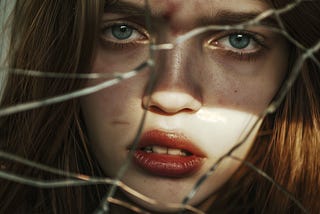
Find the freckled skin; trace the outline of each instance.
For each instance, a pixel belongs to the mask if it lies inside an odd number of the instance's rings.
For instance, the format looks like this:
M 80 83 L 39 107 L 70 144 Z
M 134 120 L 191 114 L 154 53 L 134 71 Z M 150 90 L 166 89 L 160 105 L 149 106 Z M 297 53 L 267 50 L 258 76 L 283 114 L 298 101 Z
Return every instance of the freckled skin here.
M 147 114 L 142 133 L 152 130 L 157 130 L 183 133 L 197 147 L 206 152 L 207 156 L 201 169 L 194 174 L 177 179 L 151 175 L 138 168 L 135 164 L 131 164 L 122 181 L 139 192 L 147 196 L 163 202 L 180 203 L 190 191 L 196 182 L 211 166 L 218 159 L 244 138 L 258 118 L 259 113 L 263 111 L 276 93 L 286 73 L 288 54 L 285 41 L 280 39 L 270 39 L 272 44 L 262 57 L 258 57 L 254 60 L 240 60 L 222 50 L 213 50 L 204 48 L 203 43 L 217 35 L 213 32 L 208 34 L 197 36 L 169 50 L 155 51 L 155 66 L 153 70 L 158 75 L 151 94 L 145 93 L 149 81 L 150 69 L 145 69 L 137 75 L 116 85 L 85 97 L 81 98 L 81 107 L 89 136 L 92 148 L 105 174 L 111 177 L 116 176 L 123 163 L 127 160 L 127 149 L 135 138 L 145 109 Z M 178 36 L 198 26 L 194 26 L 197 20 L 204 16 L 213 16 L 222 10 L 240 11 L 263 11 L 268 9 L 268 5 L 262 1 L 242 0 L 240 6 L 238 0 L 182 0 L 176 1 L 150 0 L 151 12 L 158 15 L 160 19 L 164 19 L 163 23 L 154 25 L 155 32 L 161 34 L 161 42 L 172 43 Z M 126 46 L 121 40 L 123 48 L 107 48 L 98 43 L 97 53 L 93 65 L 92 72 L 108 73 L 129 71 L 148 59 L 149 53 L 148 45 L 136 44 Z M 226 158 L 215 172 L 201 187 L 195 197 L 191 200 L 191 204 L 196 205 L 205 200 L 215 191 L 226 182 L 239 166 L 239 163 Z M 255 127 L 243 145 L 233 154 L 240 158 L 244 158 L 253 142 L 259 127 Z M 175 209 L 168 209 L 161 206 L 147 204 L 131 195 L 131 199 L 141 206 L 148 208 L 154 211 L 175 212 Z M 143 8 L 143 0 L 125 0 Z M 122 19 L 127 14 L 115 14 Z M 92 84 L 97 82 L 88 82 Z

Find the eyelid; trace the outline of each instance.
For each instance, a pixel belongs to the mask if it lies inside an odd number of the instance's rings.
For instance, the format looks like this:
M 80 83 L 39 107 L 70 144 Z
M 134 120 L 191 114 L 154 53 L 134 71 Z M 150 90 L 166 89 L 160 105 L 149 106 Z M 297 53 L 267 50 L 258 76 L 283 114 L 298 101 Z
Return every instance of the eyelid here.
M 140 25 L 126 20 L 120 19 L 116 19 L 118 20 L 113 20 L 103 21 L 103 22 L 100 29 L 102 33 L 105 29 L 110 28 L 117 25 L 125 25 L 131 28 L 139 33 L 143 38 L 135 41 L 133 42 L 139 42 L 139 43 L 147 40 L 148 42 L 150 37 L 150 36 L 146 29 Z M 120 40 L 116 42 L 104 39 L 105 40 L 108 42 L 121 43 L 123 44 L 128 43 L 132 43 L 129 41 L 120 41 Z M 101 37 L 103 37 L 102 35 Z
M 265 41 L 266 39 L 264 36 L 258 33 L 252 31 L 242 30 L 232 30 L 228 31 L 223 31 L 219 32 L 208 40 L 206 42 L 206 47 L 208 47 L 212 49 L 217 49 L 221 47 L 210 45 L 214 42 L 216 42 L 228 36 L 235 34 L 240 34 L 249 35 L 253 41 L 263 48 L 268 48 Z M 239 49 L 239 52 L 241 52 L 241 49 Z
M 253 62 L 261 57 L 266 54 L 268 49 L 270 49 L 270 45 L 268 41 L 267 42 L 267 37 L 263 34 L 252 31 L 242 30 L 229 30 L 217 32 L 212 36 L 205 42 L 205 47 L 212 50 L 217 50 L 220 55 L 224 57 L 227 57 L 233 60 L 236 60 L 240 62 Z M 249 50 L 245 48 L 243 49 L 239 49 L 231 47 L 225 47 L 217 45 L 212 45 L 213 42 L 218 42 L 223 39 L 227 40 L 229 36 L 237 34 L 247 35 L 250 36 L 251 43 L 254 42 L 251 46 L 255 46 Z M 224 41 L 220 43 L 226 42 L 230 42 L 228 41 Z

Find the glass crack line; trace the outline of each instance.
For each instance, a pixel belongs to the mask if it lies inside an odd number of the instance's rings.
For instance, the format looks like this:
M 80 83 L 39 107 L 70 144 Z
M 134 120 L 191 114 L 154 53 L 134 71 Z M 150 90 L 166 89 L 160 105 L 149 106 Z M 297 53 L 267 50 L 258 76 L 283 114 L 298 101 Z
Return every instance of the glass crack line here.
M 142 64 L 137 70 L 133 70 L 125 73 L 115 79 L 105 81 L 96 85 L 88 87 L 69 93 L 67 93 L 63 95 L 52 97 L 47 99 L 19 104 L 18 104 L 14 106 L 7 107 L 0 109 L 0 117 L 16 113 L 49 105 L 65 101 L 94 93 L 109 87 L 117 84 L 126 79 L 133 77 L 139 73 L 142 69 L 148 66 L 148 62 Z
M 243 160 L 235 156 L 230 155 L 229 157 L 234 160 L 238 161 L 242 163 L 260 175 L 275 186 L 279 190 L 294 202 L 304 213 L 308 213 L 305 207 L 289 192 L 279 184 L 272 179 L 269 175 L 262 170 L 258 168 L 251 163 L 245 160 Z
M 37 77 L 56 78 L 61 78 L 80 79 L 95 79 L 114 78 L 120 78 L 124 74 L 122 73 L 116 73 L 116 72 L 111 74 L 107 73 L 64 73 L 52 72 L 48 72 L 33 70 L 20 69 L 5 67 L 0 67 L 0 71 L 3 73 L 11 73 L 19 75 L 23 75 Z M 146 63 L 146 62 L 147 61 L 143 62 Z

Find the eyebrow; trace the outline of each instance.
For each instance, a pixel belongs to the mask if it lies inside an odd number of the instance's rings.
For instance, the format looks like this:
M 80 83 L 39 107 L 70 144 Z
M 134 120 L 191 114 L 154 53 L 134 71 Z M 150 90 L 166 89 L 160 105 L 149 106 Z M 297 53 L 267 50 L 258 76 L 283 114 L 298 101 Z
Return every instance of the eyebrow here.
M 142 15 L 146 15 L 146 7 L 141 7 L 135 4 L 129 2 L 125 2 L 114 0 L 116 1 L 108 2 L 106 1 L 104 8 L 104 12 L 107 13 L 119 13 L 126 14 L 129 16 L 135 16 Z
M 208 16 L 203 17 L 197 22 L 201 25 L 213 25 L 211 24 L 220 25 L 234 25 L 246 22 L 254 19 L 259 15 L 265 11 L 258 11 L 242 12 L 226 10 L 220 10 L 213 16 L 208 17 Z M 274 27 L 278 25 L 276 20 L 271 16 L 269 16 L 258 22 L 261 24 Z
M 234 25 L 246 22 L 255 18 L 259 15 L 265 11 L 247 11 L 243 12 L 228 10 L 220 10 L 212 16 L 205 16 L 201 17 L 197 20 L 196 24 L 201 26 L 214 25 Z M 146 12 L 148 7 L 144 6 L 144 7 L 134 4 L 130 2 L 124 2 L 115 0 L 117 1 L 105 4 L 104 13 L 115 13 L 126 14 L 128 17 L 133 16 L 143 16 L 150 15 L 152 19 L 156 19 L 164 15 L 153 11 L 149 14 Z M 279 25 L 273 16 L 268 16 L 260 21 L 259 23 L 268 26 L 276 27 Z

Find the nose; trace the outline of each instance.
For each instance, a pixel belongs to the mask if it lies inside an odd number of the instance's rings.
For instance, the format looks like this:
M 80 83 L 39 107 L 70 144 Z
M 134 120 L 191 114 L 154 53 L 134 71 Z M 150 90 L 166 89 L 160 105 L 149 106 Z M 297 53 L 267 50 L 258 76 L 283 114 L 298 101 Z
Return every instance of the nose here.
M 201 106 L 201 103 L 189 94 L 183 93 L 183 92 L 161 91 L 157 91 L 152 93 L 150 97 L 146 95 L 143 99 L 143 104 L 144 108 L 154 112 L 166 114 L 175 114 L 181 112 L 195 112 L 199 110 Z
M 152 92 L 149 94 L 144 94 L 142 101 L 143 108 L 153 112 L 170 115 L 182 112 L 190 112 L 188 113 L 197 112 L 202 106 L 201 90 L 194 75 L 192 73 L 192 66 L 188 66 L 192 63 L 190 58 L 186 47 L 177 47 L 172 50 L 164 52 L 158 53 L 156 57 L 156 61 L 154 70 L 156 77 L 156 79 L 154 83 Z

